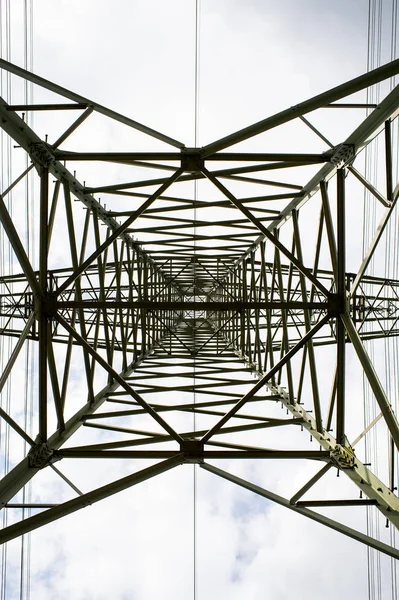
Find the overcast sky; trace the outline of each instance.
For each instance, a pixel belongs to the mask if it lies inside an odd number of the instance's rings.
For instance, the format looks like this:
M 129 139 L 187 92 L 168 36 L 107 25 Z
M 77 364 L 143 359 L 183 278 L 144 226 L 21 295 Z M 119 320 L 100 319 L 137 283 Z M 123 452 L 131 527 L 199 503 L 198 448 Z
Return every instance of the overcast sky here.
M 339 0 L 333 3 L 313 0 L 200 0 L 200 55 L 199 142 L 200 146 L 363 73 L 367 67 L 367 34 L 368 0 Z M 194 145 L 194 78 L 195 0 L 34 0 L 33 59 L 35 73 L 184 142 L 188 146 Z M 163 598 L 186 600 L 193 597 L 192 498 L 192 468 L 185 466 L 32 533 L 31 600 L 153 600 Z M 367 548 L 267 502 L 201 471 L 198 475 L 197 599 L 261 600 L 367 598 Z M 11 61 L 23 66 L 22 25 L 22 3 L 18 0 L 12 6 Z M 106 129 L 96 132 L 95 141 L 112 149 L 133 148 L 129 139 L 106 138 Z M 269 474 L 277 489 L 285 490 L 284 477 L 301 485 L 293 467 Z M 251 466 L 253 479 L 267 486 L 267 476 L 259 464 Z M 49 495 L 58 482 L 44 473 L 40 484 Z M 10 574 L 9 599 L 17 597 L 17 573 Z M 9 545 L 11 557 L 19 552 L 18 542 Z M 325 130 L 334 135 L 333 126 L 326 121 Z M 247 467 L 237 465 L 236 471 L 248 474 Z M 360 375 L 353 365 L 353 377 Z

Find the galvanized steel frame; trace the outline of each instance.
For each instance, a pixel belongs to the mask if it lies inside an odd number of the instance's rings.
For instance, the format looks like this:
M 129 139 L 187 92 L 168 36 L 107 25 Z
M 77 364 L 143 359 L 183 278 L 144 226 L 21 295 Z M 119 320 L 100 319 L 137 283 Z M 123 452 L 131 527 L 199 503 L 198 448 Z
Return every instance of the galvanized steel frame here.
M 399 112 L 399 87 L 395 88 L 352 134 L 335 147 L 303 116 L 322 107 L 338 106 L 335 102 L 399 73 L 398 60 L 202 148 L 187 148 L 178 141 L 0 59 L 1 68 L 71 101 L 56 104 L 10 105 L 0 100 L 0 127 L 31 157 L 32 163 L 0 197 L 0 221 L 22 270 L 20 275 L 6 273 L 1 276 L 0 317 L 4 318 L 2 334 L 18 338 L 0 381 L 1 391 L 27 338 L 38 342 L 38 434 L 35 440 L 2 408 L 0 417 L 31 446 L 28 455 L 0 481 L 0 504 L 6 508 L 22 506 L 12 500 L 41 468 L 54 468 L 78 495 L 75 499 L 55 505 L 36 504 L 44 511 L 0 531 L 2 543 L 183 463 L 199 463 L 203 468 L 398 559 L 399 551 L 305 507 L 310 506 L 374 505 L 394 526 L 399 526 L 399 501 L 392 483 L 385 485 L 359 460 L 347 439 L 345 423 L 346 389 L 345 357 L 347 344 L 351 342 L 368 379 L 395 446 L 399 450 L 399 424 L 365 348 L 363 340 L 398 334 L 399 282 L 366 275 L 367 268 L 396 203 L 399 189 L 393 186 L 391 124 Z M 290 499 L 285 499 L 209 464 L 208 459 L 316 459 L 326 465 Z M 358 273 L 347 273 L 345 257 L 345 178 L 350 173 L 387 209 Z M 73 152 L 59 148 L 95 112 L 172 146 L 173 152 Z M 3 199 L 34 167 L 40 180 L 40 257 L 38 270 L 34 269 Z M 66 458 L 166 460 L 84 494 L 52 464 Z M 298 118 L 331 147 L 324 153 L 272 153 L 224 152 L 226 148 Z M 67 161 L 116 163 L 144 169 L 168 171 L 166 176 L 88 187 L 65 167 Z M 279 427 L 288 433 L 295 426 L 307 430 L 321 449 L 276 449 L 224 441 L 222 436 Z M 30 110 L 79 110 L 83 113 L 52 143 L 42 140 L 16 113 Z M 333 467 L 345 473 L 368 499 L 300 500 Z M 385 136 L 386 194 L 378 190 L 352 165 L 359 154 L 381 132 Z M 304 258 L 304 235 L 300 220 L 301 208 L 316 194 L 320 194 L 320 212 L 313 265 L 307 265 Z M 65 417 L 72 352 L 78 347 L 82 352 L 82 372 L 88 397 L 73 417 Z M 335 374 L 328 412 L 324 415 L 316 355 L 317 346 L 336 344 Z M 63 197 L 70 263 L 66 268 L 48 268 L 53 226 Z M 63 447 L 81 426 L 129 436 L 120 441 Z M 197 200 L 170 193 L 176 183 L 206 180 L 219 195 L 216 199 Z M 180 431 L 170 425 L 167 415 L 174 412 L 214 418 L 209 428 Z M 315 164 L 323 165 L 304 186 L 274 179 L 277 173 Z M 241 198 L 222 182 L 279 188 L 282 192 Z M 99 193 L 125 198 L 136 207 L 129 210 L 107 210 L 94 195 Z M 288 418 L 262 417 L 249 406 L 278 402 L 287 410 Z M 121 426 L 119 419 L 148 415 L 159 428 L 155 431 Z M 313 416 L 302 406 L 304 379 L 308 368 Z M 72 197 L 87 208 L 83 230 L 79 235 Z M 172 403 L 161 399 L 172 390 L 175 394 L 196 393 L 196 401 Z M 319 268 L 323 235 L 327 239 L 331 270 Z M 198 217 L 193 211 L 227 211 L 227 218 Z M 332 216 L 329 180 L 336 179 L 336 216 Z M 47 415 L 52 401 L 56 415 L 57 429 L 50 434 Z M 107 373 L 107 383 L 99 391 L 96 376 L 99 366 Z M 56 344 L 66 345 L 64 364 L 57 364 Z M 292 241 L 283 240 L 283 225 L 290 221 Z M 179 385 L 167 368 L 179 363 Z M 299 375 L 294 372 L 292 360 L 301 356 Z M 266 208 L 268 202 L 283 202 L 283 209 Z M 270 181 L 259 177 L 265 170 L 274 174 Z M 218 225 L 219 231 L 211 236 L 206 229 Z M 105 405 L 116 405 L 116 410 L 98 410 Z M 211 253 L 209 239 L 219 246 Z M 161 446 L 171 441 L 175 448 Z M 252 373 L 259 381 L 251 383 Z

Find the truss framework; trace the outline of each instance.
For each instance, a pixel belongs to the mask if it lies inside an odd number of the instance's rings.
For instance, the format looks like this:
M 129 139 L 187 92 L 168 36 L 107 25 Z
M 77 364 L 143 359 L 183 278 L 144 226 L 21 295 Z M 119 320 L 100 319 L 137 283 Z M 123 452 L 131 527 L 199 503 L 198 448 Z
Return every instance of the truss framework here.
M 64 102 L 14 106 L 0 100 L 1 129 L 30 157 L 31 163 L 0 197 L 0 220 L 18 267 L 0 278 L 0 309 L 1 333 L 16 340 L 0 382 L 1 392 L 27 339 L 35 342 L 38 350 L 37 435 L 34 440 L 11 412 L 0 409 L 0 415 L 15 436 L 25 441 L 29 450 L 0 482 L 0 505 L 5 509 L 27 507 L 18 502 L 18 492 L 42 469 L 53 468 L 74 491 L 74 497 L 65 502 L 31 504 L 40 512 L 0 530 L 2 543 L 184 463 L 192 463 L 398 559 L 398 550 L 319 512 L 317 508 L 374 505 L 395 528 L 399 526 L 399 504 L 393 474 L 385 484 L 356 455 L 354 447 L 367 431 L 351 444 L 347 436 L 346 351 L 351 343 L 368 380 L 392 440 L 391 466 L 399 448 L 399 423 L 365 347 L 365 340 L 398 335 L 399 281 L 366 273 L 399 195 L 393 179 L 392 124 L 399 114 L 399 87 L 394 89 L 343 142 L 322 153 L 225 151 L 231 147 L 298 119 L 326 142 L 325 136 L 304 116 L 323 108 L 339 107 L 338 101 L 399 73 L 398 60 L 201 148 L 186 148 L 182 143 L 0 59 L 0 67 L 62 98 Z M 322 462 L 322 468 L 288 499 L 225 471 L 208 461 L 237 460 L 310 460 Z M 67 150 L 66 145 L 96 113 L 170 146 L 174 151 L 100 152 Z M 356 273 L 346 270 L 346 186 L 355 181 L 371 194 L 382 211 L 380 226 Z M 79 459 L 160 461 L 84 494 L 53 465 L 57 461 Z M 40 211 L 37 221 L 39 257 L 35 265 L 5 202 L 28 175 L 39 181 Z M 54 141 L 42 140 L 17 113 L 57 111 L 59 115 L 81 112 Z M 344 473 L 360 491 L 361 498 L 333 497 L 306 500 L 307 494 L 333 467 Z M 361 173 L 359 154 L 380 135 L 384 139 L 385 190 L 378 190 Z M 91 186 L 81 183 L 67 166 L 100 162 L 129 174 L 131 180 Z M 79 371 L 85 390 L 77 399 L 71 395 L 71 381 Z M 193 180 L 205 183 L 197 200 L 187 190 Z M 326 351 L 334 360 L 333 374 L 318 353 Z M 85 429 L 87 443 L 73 444 L 74 433 Z M 59 256 L 59 233 L 63 232 L 64 255 Z M 276 405 L 286 408 L 283 417 L 276 415 Z M 108 208 L 98 200 L 98 194 L 106 195 Z M 326 371 L 332 385 L 326 394 Z M 316 219 L 309 223 L 309 204 Z M 308 182 L 299 184 L 311 172 Z

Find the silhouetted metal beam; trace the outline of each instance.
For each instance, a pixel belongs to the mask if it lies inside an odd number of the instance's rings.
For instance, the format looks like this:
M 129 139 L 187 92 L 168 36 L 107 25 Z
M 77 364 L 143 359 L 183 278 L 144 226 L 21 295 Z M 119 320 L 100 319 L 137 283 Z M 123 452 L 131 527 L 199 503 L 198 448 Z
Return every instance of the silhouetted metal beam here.
M 286 508 L 311 519 L 349 537 L 380 551 L 394 558 L 399 559 L 399 550 L 382 542 L 353 529 L 326 516 L 310 510 L 303 506 L 292 504 L 286 499 L 272 492 L 229 473 L 214 466 L 206 463 L 200 465 L 203 469 L 259 495 Z

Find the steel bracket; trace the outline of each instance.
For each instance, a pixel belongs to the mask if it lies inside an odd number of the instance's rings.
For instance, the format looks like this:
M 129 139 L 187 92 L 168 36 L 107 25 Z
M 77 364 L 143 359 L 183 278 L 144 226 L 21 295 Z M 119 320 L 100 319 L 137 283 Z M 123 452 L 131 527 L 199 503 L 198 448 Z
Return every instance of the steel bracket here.
M 343 166 L 352 160 L 355 156 L 355 147 L 351 144 L 344 144 L 344 143 L 335 147 L 332 152 L 331 158 L 331 162 L 338 168 Z
M 29 147 L 29 154 L 33 162 L 37 165 L 44 167 L 50 167 L 56 163 L 56 159 L 53 152 L 49 146 L 49 145 L 44 142 L 40 142 L 36 143 L 32 143 Z
M 204 463 L 204 444 L 202 441 L 193 439 L 187 439 L 182 442 L 180 446 L 181 451 L 184 456 L 184 462 L 189 463 Z
M 196 148 L 183 148 L 181 154 L 181 168 L 188 172 L 192 173 L 201 172 L 204 167 L 204 160 L 201 156 L 200 150 Z
M 344 446 L 337 444 L 330 452 L 331 461 L 340 469 L 350 469 L 354 468 L 355 464 L 355 457 L 353 449 L 349 446 Z
M 54 457 L 53 451 L 50 446 L 46 443 L 39 443 L 35 446 L 33 446 L 28 455 L 29 462 L 29 466 L 33 468 L 37 468 L 41 469 L 45 467 L 51 463 L 58 459 Z

